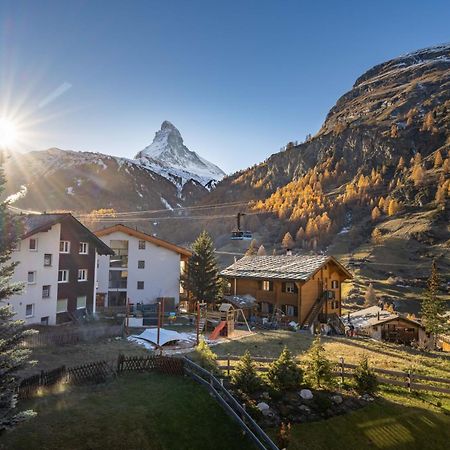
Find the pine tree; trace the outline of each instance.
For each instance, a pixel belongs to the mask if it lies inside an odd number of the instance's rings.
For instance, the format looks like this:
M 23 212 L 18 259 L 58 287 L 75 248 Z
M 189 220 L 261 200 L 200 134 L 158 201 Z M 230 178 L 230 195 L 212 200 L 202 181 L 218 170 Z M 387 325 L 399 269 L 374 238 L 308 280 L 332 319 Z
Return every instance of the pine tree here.
M 444 317 L 445 311 L 445 301 L 439 297 L 439 287 L 440 281 L 437 266 L 435 261 L 433 261 L 432 266 L 431 275 L 427 282 L 427 288 L 421 303 L 421 310 L 422 322 L 427 332 L 432 333 L 435 339 L 438 334 L 446 331 L 446 325 Z
M 356 367 L 354 372 L 354 376 L 356 384 L 356 389 L 358 393 L 363 394 L 374 394 L 378 387 L 378 383 L 376 375 L 374 371 L 369 366 L 368 360 L 367 356 L 363 356 Z
M 260 245 L 259 249 L 258 247 L 257 255 L 259 256 L 263 256 L 267 255 L 265 248 L 263 245 Z
M 219 370 L 217 364 L 217 356 L 211 349 L 205 340 L 201 339 L 199 343 L 194 350 L 193 358 L 200 366 L 209 371 L 215 374 L 219 374 Z
M 207 232 L 203 231 L 192 245 L 192 249 L 193 253 L 189 260 L 187 271 L 183 277 L 184 288 L 192 294 L 197 301 L 211 303 L 215 302 L 220 291 L 220 284 L 218 268 L 214 252 L 213 241 Z
M 271 363 L 267 376 L 268 379 L 273 386 L 275 388 L 279 390 L 291 390 L 299 387 L 303 379 L 303 370 L 298 366 L 287 347 L 285 346 L 278 359 Z
M 292 236 L 288 231 L 284 236 L 282 242 L 282 247 L 287 250 L 289 250 L 294 248 L 295 244 L 294 240 Z
M 366 292 L 365 297 L 365 306 L 369 307 L 372 306 L 376 306 L 378 302 L 375 291 L 373 287 L 372 283 L 370 283 Z
M 0 203 L 0 210 L 0 432 L 33 415 L 33 411 L 16 412 L 17 398 L 16 390 L 17 386 L 16 372 L 26 365 L 31 352 L 21 346 L 22 341 L 34 331 L 24 329 L 24 321 L 14 320 L 14 313 L 11 307 L 3 302 L 14 295 L 19 294 L 24 287 L 20 284 L 10 282 L 17 264 L 10 262 L 11 252 L 21 232 L 21 225 L 8 211 L 6 203 Z M 0 195 L 3 191 L 4 187 L 3 174 L 0 167 Z
M 258 390 L 262 385 L 262 381 L 256 372 L 256 368 L 249 351 L 247 350 L 238 362 L 232 375 L 231 381 L 236 387 L 247 394 L 251 394 Z
M 333 365 L 327 358 L 325 349 L 321 343 L 320 334 L 315 338 L 311 348 L 307 351 L 307 356 L 305 372 L 305 377 L 311 386 L 316 387 L 331 386 L 334 380 L 333 375 Z
M 425 115 L 422 128 L 422 131 L 434 131 L 434 120 L 433 115 L 431 111 L 430 111 Z

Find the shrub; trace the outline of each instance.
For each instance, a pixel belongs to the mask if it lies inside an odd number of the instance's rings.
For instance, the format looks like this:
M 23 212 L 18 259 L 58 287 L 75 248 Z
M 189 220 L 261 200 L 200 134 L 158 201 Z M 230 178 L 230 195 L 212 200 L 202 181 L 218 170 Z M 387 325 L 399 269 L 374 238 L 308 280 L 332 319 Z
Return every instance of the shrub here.
M 193 358 L 197 363 L 205 369 L 211 371 L 216 374 L 220 371 L 217 366 L 217 356 L 210 348 L 204 339 L 201 339 L 199 343 L 195 348 L 195 352 Z
M 251 358 L 250 352 L 247 350 L 239 361 L 232 375 L 232 383 L 239 389 L 244 392 L 249 394 L 253 393 L 259 389 L 262 385 L 262 381 L 258 375 L 255 367 L 254 363 Z
M 281 390 L 288 390 L 298 388 L 303 379 L 303 371 L 296 363 L 287 347 L 284 347 L 278 359 L 273 362 L 270 366 L 267 376 L 268 379 L 274 388 Z
M 355 369 L 354 376 L 356 384 L 356 390 L 361 394 L 373 394 L 377 391 L 378 383 L 375 372 L 369 367 L 368 359 L 367 356 L 363 356 Z
M 325 349 L 322 345 L 319 334 L 315 339 L 312 346 L 307 353 L 306 367 L 305 376 L 309 384 L 314 387 L 319 387 L 330 386 L 334 384 L 334 380 L 332 370 L 334 365 L 325 357 Z

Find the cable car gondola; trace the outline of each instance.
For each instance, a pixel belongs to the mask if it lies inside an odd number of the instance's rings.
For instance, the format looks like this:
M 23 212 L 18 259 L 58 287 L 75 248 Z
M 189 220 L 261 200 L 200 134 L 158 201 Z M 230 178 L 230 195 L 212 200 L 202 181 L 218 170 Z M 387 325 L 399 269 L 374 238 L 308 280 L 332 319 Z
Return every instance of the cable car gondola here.
M 236 217 L 237 217 L 237 228 L 233 231 L 232 231 L 230 239 L 233 240 L 249 240 L 253 239 L 252 232 L 247 230 L 245 231 L 241 230 L 241 217 L 246 215 L 244 214 L 246 213 L 241 213 L 239 212 Z

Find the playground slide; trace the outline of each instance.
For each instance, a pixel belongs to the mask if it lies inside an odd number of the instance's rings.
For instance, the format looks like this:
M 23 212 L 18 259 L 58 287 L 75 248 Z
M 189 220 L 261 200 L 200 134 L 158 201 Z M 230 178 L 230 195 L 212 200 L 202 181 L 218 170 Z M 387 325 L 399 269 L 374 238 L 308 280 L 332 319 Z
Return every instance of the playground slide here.
M 226 321 L 221 321 L 215 328 L 209 337 L 209 340 L 216 340 L 219 336 L 221 331 L 226 325 Z

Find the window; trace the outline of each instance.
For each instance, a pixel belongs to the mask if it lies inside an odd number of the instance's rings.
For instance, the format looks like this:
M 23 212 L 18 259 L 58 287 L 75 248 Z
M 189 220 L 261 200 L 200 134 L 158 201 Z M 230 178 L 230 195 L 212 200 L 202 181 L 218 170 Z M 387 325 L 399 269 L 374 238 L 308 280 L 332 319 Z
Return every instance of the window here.
M 46 317 L 41 317 L 40 321 L 41 325 L 48 325 L 49 323 L 49 316 L 44 316 Z
M 57 302 L 57 307 L 56 312 L 58 313 L 67 312 L 68 299 L 58 299 Z
M 50 297 L 50 293 L 51 287 L 50 285 L 43 285 L 42 290 L 42 298 L 48 298 Z
M 48 267 L 52 266 L 52 254 L 44 254 L 44 267 Z
M 297 307 L 296 307 L 292 305 L 285 305 L 284 311 L 287 316 L 297 316 Z
M 271 291 L 272 289 L 272 283 L 270 281 L 264 280 L 262 283 L 262 290 L 267 291 Z
M 77 309 L 85 309 L 86 307 L 86 301 L 87 297 L 85 296 L 81 296 L 77 297 Z
M 79 269 L 78 272 L 78 280 L 79 282 L 83 281 L 87 281 L 87 273 L 88 273 L 87 269 Z
M 139 290 L 143 290 L 144 288 L 144 281 L 138 281 L 137 284 L 137 289 Z
M 285 288 L 285 292 L 288 293 L 294 293 L 296 292 L 296 288 L 295 283 L 291 282 L 287 282 Z
M 339 286 L 339 281 L 337 280 L 333 280 L 331 283 L 331 288 L 333 289 L 337 289 Z
M 67 270 L 59 270 L 58 273 L 58 282 L 61 283 L 67 283 L 69 280 L 69 271 Z
M 144 250 L 146 247 L 146 242 L 143 240 L 139 240 L 138 247 L 140 250 Z
M 36 272 L 34 271 L 29 271 L 28 273 L 27 280 L 28 284 L 35 284 L 36 282 Z
M 37 251 L 38 249 L 38 240 L 35 238 L 30 238 L 29 243 L 29 250 L 32 251 Z
M 79 254 L 87 255 L 89 251 L 89 247 L 87 242 L 80 242 L 79 247 Z
M 145 267 L 145 261 L 143 260 L 139 260 L 138 263 L 138 269 L 144 269 Z
M 27 304 L 26 307 L 25 315 L 27 318 L 32 317 L 33 317 L 34 313 L 34 304 Z
M 62 253 L 66 254 L 70 253 L 70 242 L 68 241 L 60 241 L 60 253 Z

